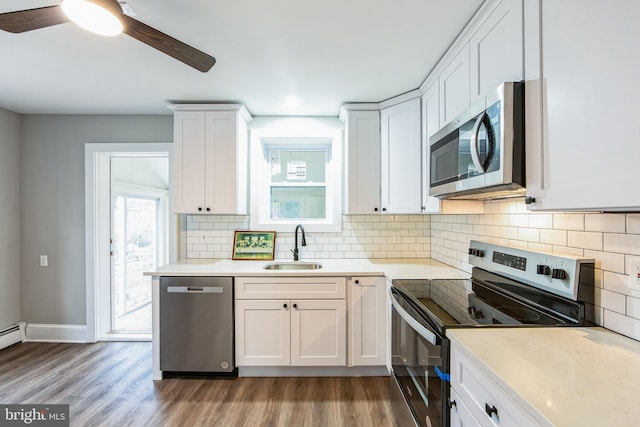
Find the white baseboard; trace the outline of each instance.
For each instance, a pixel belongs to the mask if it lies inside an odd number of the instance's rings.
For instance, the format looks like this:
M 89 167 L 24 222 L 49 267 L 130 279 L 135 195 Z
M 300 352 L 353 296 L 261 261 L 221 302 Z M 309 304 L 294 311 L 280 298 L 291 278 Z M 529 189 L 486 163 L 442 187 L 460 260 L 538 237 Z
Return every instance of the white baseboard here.
M 87 343 L 87 325 L 68 325 L 46 324 L 32 324 L 30 323 L 26 325 L 26 337 L 25 342 L 52 342 L 75 343 Z

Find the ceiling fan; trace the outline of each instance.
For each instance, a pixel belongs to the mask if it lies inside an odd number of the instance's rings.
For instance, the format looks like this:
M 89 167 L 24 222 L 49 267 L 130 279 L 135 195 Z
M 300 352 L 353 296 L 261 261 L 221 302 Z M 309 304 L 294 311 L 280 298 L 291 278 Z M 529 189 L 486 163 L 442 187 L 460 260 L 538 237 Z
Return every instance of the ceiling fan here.
M 0 29 L 6 31 L 14 33 L 21 33 L 73 21 L 85 29 L 105 35 L 115 35 L 122 32 L 202 72 L 207 72 L 216 62 L 215 58 L 141 22 L 125 14 L 121 4 L 116 0 L 62 0 L 60 5 L 43 7 L 0 14 Z M 103 26 L 110 23 L 114 28 L 107 31 Z M 99 24 L 100 28 L 93 28 L 93 24 Z M 90 21 L 86 21 L 87 16 L 91 16 Z

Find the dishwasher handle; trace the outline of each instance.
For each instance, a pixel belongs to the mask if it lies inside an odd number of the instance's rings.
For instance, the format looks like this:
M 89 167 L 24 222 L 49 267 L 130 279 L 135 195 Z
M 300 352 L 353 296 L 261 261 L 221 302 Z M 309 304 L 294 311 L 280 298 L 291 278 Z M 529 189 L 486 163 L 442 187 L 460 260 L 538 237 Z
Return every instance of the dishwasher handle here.
M 219 294 L 224 292 L 224 287 L 206 286 L 167 286 L 167 293 L 196 293 L 200 294 L 205 293 L 217 293 Z

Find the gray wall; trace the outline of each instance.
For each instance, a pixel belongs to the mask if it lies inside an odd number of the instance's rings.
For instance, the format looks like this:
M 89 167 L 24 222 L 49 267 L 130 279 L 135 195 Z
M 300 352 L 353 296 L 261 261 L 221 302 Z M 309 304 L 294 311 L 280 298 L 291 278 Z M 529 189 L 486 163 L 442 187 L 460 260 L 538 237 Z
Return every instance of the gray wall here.
M 21 296 L 21 319 L 29 323 L 86 325 L 85 272 L 85 207 L 84 144 L 88 142 L 171 142 L 173 138 L 173 119 L 171 115 L 163 116 L 79 116 L 29 115 L 23 117 L 20 166 L 21 221 Z M 49 255 L 49 267 L 39 267 L 39 255 Z
M 21 117 L 17 114 L 0 108 L 0 330 L 11 324 L 21 320 L 20 305 L 20 197 L 19 192 L 20 132 Z

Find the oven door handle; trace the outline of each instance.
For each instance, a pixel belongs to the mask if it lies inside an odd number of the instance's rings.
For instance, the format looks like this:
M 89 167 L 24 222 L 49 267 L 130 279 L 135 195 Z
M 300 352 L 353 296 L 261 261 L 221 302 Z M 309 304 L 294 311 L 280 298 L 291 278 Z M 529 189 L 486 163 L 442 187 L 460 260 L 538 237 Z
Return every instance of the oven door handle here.
M 403 320 L 409 324 L 417 333 L 433 345 L 437 345 L 437 338 L 435 334 L 431 331 L 416 321 L 407 311 L 403 309 L 397 301 L 395 297 L 391 288 L 389 288 L 389 293 L 393 308 L 396 310 Z

